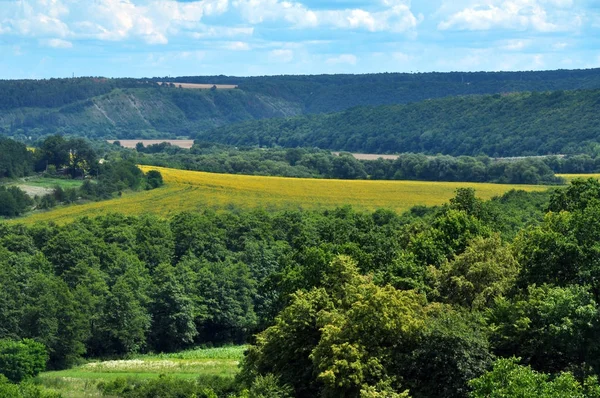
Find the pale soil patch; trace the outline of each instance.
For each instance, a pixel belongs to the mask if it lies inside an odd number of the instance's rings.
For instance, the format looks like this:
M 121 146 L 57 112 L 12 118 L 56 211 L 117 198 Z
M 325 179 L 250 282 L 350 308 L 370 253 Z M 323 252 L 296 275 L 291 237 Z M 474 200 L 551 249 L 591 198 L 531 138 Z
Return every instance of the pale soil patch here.
M 216 89 L 222 90 L 235 89 L 239 86 L 235 85 L 221 84 L 204 84 L 184 83 L 172 82 L 175 86 L 176 87 L 180 87 L 186 89 L 210 89 L 214 86 L 216 86 Z M 170 84 L 171 82 L 158 82 L 159 85 Z
M 36 195 L 41 197 L 47 194 L 51 194 L 54 190 L 55 189 L 35 186 L 26 185 L 22 185 L 18 184 L 20 185 L 15 185 L 22 190 L 32 198 L 36 196 Z
M 107 142 L 112 144 L 115 141 L 119 141 L 122 146 L 128 148 L 135 148 L 137 143 L 142 142 L 146 147 L 150 145 L 163 143 L 164 142 L 170 143 L 171 145 L 187 149 L 189 149 L 193 146 L 194 140 L 145 140 L 139 139 L 141 140 L 107 140 Z

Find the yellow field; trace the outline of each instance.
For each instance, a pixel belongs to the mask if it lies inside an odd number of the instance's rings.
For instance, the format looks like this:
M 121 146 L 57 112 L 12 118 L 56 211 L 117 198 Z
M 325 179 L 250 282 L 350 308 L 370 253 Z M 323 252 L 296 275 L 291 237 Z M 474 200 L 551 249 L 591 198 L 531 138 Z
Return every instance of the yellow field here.
M 568 182 L 572 181 L 573 179 L 580 178 L 586 179 L 591 177 L 592 178 L 600 179 L 600 174 L 557 174 L 558 177 L 562 177 L 563 178 Z
M 119 198 L 100 202 L 65 207 L 46 212 L 33 214 L 25 218 L 18 219 L 12 222 L 32 223 L 38 221 L 53 221 L 64 223 L 81 216 L 94 216 L 111 212 L 120 212 L 128 214 L 154 213 L 166 217 L 185 210 L 200 210 L 208 208 L 219 210 L 237 207 L 241 208 L 290 209 L 325 209 L 349 204 L 358 209 L 371 210 L 382 208 L 404 211 L 415 205 L 438 205 L 446 202 L 453 196 L 457 187 L 470 187 L 475 189 L 479 197 L 486 199 L 502 194 L 512 189 L 520 189 L 528 191 L 540 191 L 548 188 L 544 186 L 510 185 L 493 184 L 407 181 L 361 181 L 305 179 L 219 174 L 179 170 L 149 166 L 140 166 L 146 172 L 152 169 L 159 170 L 163 176 L 166 186 L 151 191 L 128 193 Z

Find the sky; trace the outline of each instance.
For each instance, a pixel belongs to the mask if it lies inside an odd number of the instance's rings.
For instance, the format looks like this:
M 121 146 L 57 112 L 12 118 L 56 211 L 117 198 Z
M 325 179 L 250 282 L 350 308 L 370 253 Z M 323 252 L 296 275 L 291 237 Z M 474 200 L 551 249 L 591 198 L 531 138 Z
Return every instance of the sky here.
M 345 73 L 580 69 L 600 67 L 600 0 L 328 0 L 200 0 L 0 0 L 0 79 L 68 77 L 75 76 L 137 77 L 209 75 L 253 76 L 260 75 Z

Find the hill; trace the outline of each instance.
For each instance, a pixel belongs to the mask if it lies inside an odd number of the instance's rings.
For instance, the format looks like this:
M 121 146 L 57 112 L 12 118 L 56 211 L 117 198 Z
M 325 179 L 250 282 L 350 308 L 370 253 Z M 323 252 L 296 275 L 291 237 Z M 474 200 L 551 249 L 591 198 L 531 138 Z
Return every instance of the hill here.
M 416 73 L 394 73 L 349 75 L 233 77 L 223 76 L 194 76 L 167 78 L 129 79 L 84 78 L 37 80 L 0 80 L 0 135 L 36 137 L 41 135 L 58 132 L 98 138 L 163 138 L 184 136 L 241 121 L 342 111 L 355 106 L 372 106 L 410 103 L 445 97 L 532 91 L 536 92 L 600 88 L 600 69 L 530 72 Z M 179 88 L 186 84 L 223 87 L 238 86 L 230 90 L 199 90 Z
M 257 121 L 227 126 L 205 133 L 198 134 L 197 139 L 233 145 L 247 145 L 293 147 L 317 147 L 325 149 L 367 153 L 389 153 L 420 152 L 428 154 L 469 155 L 474 156 L 482 154 L 495 157 L 583 153 L 597 154 L 600 141 L 600 116 L 597 111 L 600 101 L 600 90 L 577 90 L 536 93 L 517 93 L 504 95 L 466 96 L 424 101 L 410 104 L 374 107 L 357 107 L 342 112 L 326 115 L 310 115 L 286 119 Z
M 400 181 L 328 180 L 234 175 L 187 171 L 147 166 L 140 166 L 144 172 L 153 169 L 161 171 L 165 182 L 165 187 L 151 191 L 124 193 L 122 198 L 80 205 L 69 206 L 46 212 L 33 214 L 29 217 L 12 220 L 11 223 L 24 223 L 29 224 L 39 221 L 54 221 L 61 224 L 83 216 L 94 216 L 118 211 L 130 215 L 138 215 L 148 212 L 167 217 L 186 210 L 193 211 L 209 208 L 219 210 L 234 208 L 299 209 L 331 209 L 348 204 L 359 210 L 374 210 L 380 208 L 386 208 L 398 211 L 405 211 L 416 205 L 442 205 L 455 195 L 455 190 L 460 187 L 474 188 L 478 196 L 485 199 L 504 194 L 512 189 L 519 189 L 529 191 L 542 191 L 548 188 L 544 186 L 514 185 L 479 183 L 467 183 Z

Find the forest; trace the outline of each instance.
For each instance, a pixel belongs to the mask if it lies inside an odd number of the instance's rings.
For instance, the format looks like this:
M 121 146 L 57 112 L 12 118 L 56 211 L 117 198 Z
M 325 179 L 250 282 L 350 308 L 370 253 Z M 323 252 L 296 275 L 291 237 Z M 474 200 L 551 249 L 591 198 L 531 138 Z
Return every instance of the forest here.
M 519 396 L 527 391 L 541 397 L 576 396 L 597 398 L 599 362 L 595 337 L 600 327 L 598 271 L 596 267 L 600 181 L 576 180 L 568 187 L 545 193 L 510 192 L 486 203 L 476 198 L 472 189 L 459 189 L 447 205 L 434 208 L 417 208 L 401 215 L 390 211 L 358 212 L 349 207 L 323 211 L 267 211 L 185 212 L 164 220 L 150 215 L 135 217 L 117 213 L 67 224 L 0 225 L 0 368 L 17 382 L 23 380 L 22 391 L 35 387 L 25 381 L 46 366 L 50 369 L 66 368 L 84 357 L 112 357 L 147 351 L 170 352 L 205 343 L 251 342 L 235 381 L 220 384 L 180 383 L 165 396 L 248 396 L 251 389 L 272 391 L 270 396 L 437 397 Z M 151 382 L 128 384 L 123 380 L 103 385 L 104 391 L 126 397 L 150 397 L 170 389 L 169 378 Z M 12 352 L 30 358 L 25 368 L 17 362 L 1 362 Z M 6 388 L 17 386 L 4 381 Z
M 415 152 L 433 155 L 437 154 L 500 157 L 563 154 L 587 154 L 595 156 L 598 152 L 598 136 L 597 127 L 600 122 L 598 114 L 595 110 L 600 102 L 600 90 L 581 90 L 478 96 L 454 97 L 409 104 L 374 107 L 355 107 L 339 113 L 323 115 L 313 115 L 282 119 L 269 119 L 230 125 L 196 135 L 196 139 L 238 146 L 283 147 L 295 148 L 299 146 L 364 153 L 394 153 Z
M 48 135 L 61 134 L 110 139 L 141 138 L 172 138 L 195 135 L 222 126 L 252 120 L 290 117 L 305 114 L 320 114 L 343 111 L 358 106 L 376 106 L 425 102 L 427 108 L 429 100 L 451 97 L 528 92 L 541 93 L 564 90 L 600 90 L 600 69 L 527 72 L 386 73 L 359 75 L 271 76 L 255 77 L 199 76 L 132 79 L 109 79 L 101 77 L 87 77 L 68 79 L 28 80 L 0 80 L 0 89 L 4 94 L 0 100 L 0 134 L 22 140 L 43 138 Z M 212 84 L 237 84 L 238 90 L 190 90 L 158 84 L 160 82 L 182 82 Z M 383 144 L 379 142 L 362 146 L 385 151 Z M 402 152 L 416 152 L 415 147 L 404 147 L 393 151 Z M 479 155 L 470 148 L 471 152 L 462 149 L 461 155 Z M 424 143 L 425 150 L 434 154 L 437 150 Z M 348 145 L 334 150 L 354 150 Z M 429 113 L 435 113 L 439 110 L 434 106 Z M 484 153 L 494 156 L 487 148 Z M 438 151 L 446 154 L 460 154 Z M 304 146 L 314 146 L 307 142 Z

